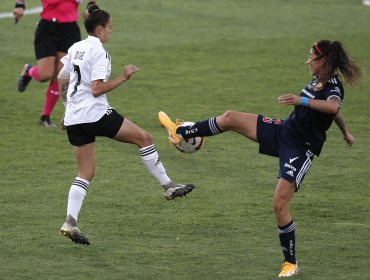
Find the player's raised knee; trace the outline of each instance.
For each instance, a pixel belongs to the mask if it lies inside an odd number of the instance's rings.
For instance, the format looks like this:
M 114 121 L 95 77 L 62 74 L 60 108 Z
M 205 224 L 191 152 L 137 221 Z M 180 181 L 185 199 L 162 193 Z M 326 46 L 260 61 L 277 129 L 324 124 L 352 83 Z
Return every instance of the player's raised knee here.
M 148 146 L 152 144 L 153 144 L 153 142 L 151 134 L 148 133 L 148 132 L 144 132 L 142 133 L 142 137 L 141 141 L 142 141 L 144 146 Z

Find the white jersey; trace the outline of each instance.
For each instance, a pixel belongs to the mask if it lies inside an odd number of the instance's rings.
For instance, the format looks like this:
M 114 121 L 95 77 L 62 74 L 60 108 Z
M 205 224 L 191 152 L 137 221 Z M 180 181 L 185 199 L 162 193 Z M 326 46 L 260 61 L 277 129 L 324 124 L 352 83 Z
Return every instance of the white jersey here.
M 106 112 L 110 107 L 105 94 L 95 98 L 92 93 L 92 81 L 97 80 L 103 80 L 106 82 L 109 78 L 111 71 L 111 56 L 106 52 L 98 38 L 93 36 L 88 36 L 88 38 L 76 43 L 68 49 L 68 54 L 60 60 L 68 70 L 70 74 L 64 120 L 66 126 L 84 123 L 90 123 L 98 121 Z

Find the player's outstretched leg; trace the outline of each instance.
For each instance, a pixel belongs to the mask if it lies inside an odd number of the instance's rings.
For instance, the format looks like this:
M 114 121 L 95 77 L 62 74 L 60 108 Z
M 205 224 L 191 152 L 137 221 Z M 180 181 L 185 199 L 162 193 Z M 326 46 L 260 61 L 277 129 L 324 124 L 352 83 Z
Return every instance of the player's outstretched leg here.
M 29 64 L 25 64 L 19 77 L 17 81 L 17 88 L 19 92 L 24 92 L 27 86 L 31 80 L 32 78 L 28 73 L 29 69 L 33 66 Z
M 298 266 L 298 263 L 294 264 L 287 261 L 285 261 L 282 265 L 282 269 L 278 277 L 281 278 L 286 278 L 291 277 L 300 273 L 300 270 Z
M 88 245 L 90 245 L 90 241 L 88 239 L 80 230 L 77 226 L 77 223 L 75 219 L 70 215 L 68 215 L 66 221 L 63 225 L 60 230 L 62 235 L 63 235 L 69 238 L 74 242 L 77 244 Z
M 192 191 L 195 187 L 196 186 L 192 184 L 188 184 L 184 185 L 175 183 L 171 181 L 165 185 L 163 185 L 164 191 L 165 189 L 164 195 L 167 200 L 172 200 L 176 198 L 176 197 L 180 197 L 185 196 Z
M 168 135 L 168 139 L 170 143 L 176 145 L 180 143 L 184 139 L 182 139 L 177 135 L 176 131 L 179 126 L 181 124 L 177 119 L 176 122 L 172 122 L 172 121 L 166 113 L 162 111 L 161 110 L 158 114 L 158 116 L 161 126 L 167 129 Z

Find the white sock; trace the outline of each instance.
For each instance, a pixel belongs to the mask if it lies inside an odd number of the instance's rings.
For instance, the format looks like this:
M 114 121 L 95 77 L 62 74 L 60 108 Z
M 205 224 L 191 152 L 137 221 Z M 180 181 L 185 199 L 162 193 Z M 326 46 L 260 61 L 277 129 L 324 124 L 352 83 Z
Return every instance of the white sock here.
M 82 206 L 83 201 L 86 195 L 87 189 L 89 185 L 89 181 L 79 177 L 76 177 L 76 178 L 72 184 L 69 192 L 68 199 L 67 214 L 67 218 L 70 214 L 77 222 L 79 212 Z
M 169 177 L 167 176 L 166 171 L 161 161 L 160 162 L 159 156 L 154 146 L 154 144 L 151 145 L 146 147 L 144 147 L 139 149 L 141 157 L 143 160 L 145 165 L 149 171 L 157 180 L 161 185 L 165 185 L 171 181 Z

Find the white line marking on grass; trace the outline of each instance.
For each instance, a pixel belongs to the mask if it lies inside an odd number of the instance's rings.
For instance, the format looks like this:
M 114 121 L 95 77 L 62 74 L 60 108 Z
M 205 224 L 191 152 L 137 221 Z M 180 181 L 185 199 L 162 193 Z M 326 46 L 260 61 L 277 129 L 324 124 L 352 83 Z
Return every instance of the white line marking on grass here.
M 25 15 L 34 14 L 40 13 L 42 11 L 42 7 L 40 6 L 41 7 L 37 7 L 29 9 L 28 8 L 25 12 Z M 12 18 L 13 16 L 13 12 L 9 12 L 7 13 L 0 13 L 0 19 L 7 18 Z

